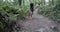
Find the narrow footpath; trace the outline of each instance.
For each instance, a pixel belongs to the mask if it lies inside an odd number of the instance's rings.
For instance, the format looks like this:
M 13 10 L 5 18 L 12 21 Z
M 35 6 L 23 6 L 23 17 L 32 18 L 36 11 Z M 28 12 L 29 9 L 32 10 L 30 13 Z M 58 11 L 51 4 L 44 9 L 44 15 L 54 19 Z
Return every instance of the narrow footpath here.
M 23 25 L 23 26 L 24 31 L 22 32 L 58 32 L 60 31 L 55 27 L 57 25 L 53 22 L 55 21 L 53 21 L 47 17 L 43 16 L 38 14 L 37 11 L 34 11 L 34 12 L 33 16 L 31 20 L 28 19 L 23 22 L 24 23 L 19 23 L 18 21 L 18 23 Z M 54 31 L 55 28 L 57 29 L 55 30 Z

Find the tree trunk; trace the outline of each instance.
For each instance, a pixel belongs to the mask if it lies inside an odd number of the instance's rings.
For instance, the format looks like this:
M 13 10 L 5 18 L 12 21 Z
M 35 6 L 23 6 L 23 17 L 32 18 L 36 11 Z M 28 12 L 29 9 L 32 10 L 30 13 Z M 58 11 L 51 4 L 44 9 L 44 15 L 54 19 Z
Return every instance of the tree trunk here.
M 22 3 L 22 0 L 18 0 L 19 4 L 20 7 Z
M 52 0 L 52 5 L 54 5 L 54 0 Z

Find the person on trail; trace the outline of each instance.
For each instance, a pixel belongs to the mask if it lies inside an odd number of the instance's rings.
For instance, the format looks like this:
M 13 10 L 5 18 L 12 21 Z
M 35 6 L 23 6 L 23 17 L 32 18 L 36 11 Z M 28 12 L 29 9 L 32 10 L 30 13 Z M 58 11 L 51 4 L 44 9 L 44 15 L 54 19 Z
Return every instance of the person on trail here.
M 32 3 L 30 3 L 30 10 L 32 13 L 33 15 L 34 8 L 34 4 Z
M 34 1 L 33 0 L 29 0 L 30 4 L 29 3 L 30 7 L 29 14 L 29 18 L 32 19 L 32 17 L 34 9 Z
M 30 8 L 29 15 L 31 19 L 33 14 L 34 8 L 34 3 L 30 3 Z

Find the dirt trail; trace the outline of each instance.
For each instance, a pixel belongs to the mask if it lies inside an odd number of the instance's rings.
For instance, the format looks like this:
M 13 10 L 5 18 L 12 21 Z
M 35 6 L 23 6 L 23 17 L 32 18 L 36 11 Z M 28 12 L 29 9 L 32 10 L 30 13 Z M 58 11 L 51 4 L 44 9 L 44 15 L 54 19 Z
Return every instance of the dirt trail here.
M 41 27 L 43 32 L 43 29 L 47 29 L 45 30 L 49 32 L 53 32 L 50 28 L 50 27 L 55 26 L 57 25 L 55 24 L 54 23 L 54 22 L 48 18 L 41 15 L 37 14 L 37 10 L 36 12 L 35 10 L 33 16 L 31 20 L 24 20 L 26 21 L 22 23 L 23 27 L 25 31 L 23 32 L 36 32 L 37 30 L 41 30 Z

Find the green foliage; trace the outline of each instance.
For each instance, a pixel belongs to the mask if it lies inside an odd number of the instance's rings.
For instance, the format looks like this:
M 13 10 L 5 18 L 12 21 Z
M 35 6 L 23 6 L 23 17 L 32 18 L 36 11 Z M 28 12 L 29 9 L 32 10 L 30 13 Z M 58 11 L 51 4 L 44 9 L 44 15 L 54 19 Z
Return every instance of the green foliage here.
M 17 14 L 16 13 L 17 9 L 11 7 L 11 8 L 7 6 L 6 7 L 2 7 L 2 10 L 1 11 L 3 15 L 8 15 L 7 19 L 8 18 L 12 20 L 15 19 Z M 14 19 L 14 17 L 15 17 L 15 18 Z
M 0 20 L 0 32 L 4 32 L 4 26 L 2 22 Z
M 40 4 L 41 0 L 34 0 L 34 2 L 38 4 L 39 2 Z
M 39 8 L 38 13 L 49 17 L 52 19 L 57 21 L 57 23 L 59 18 L 60 20 L 60 4 L 58 4 L 54 6 L 44 6 Z
M 21 18 L 25 17 L 27 14 L 26 14 L 28 10 L 29 7 L 27 6 L 22 6 L 20 9 L 19 6 L 14 6 L 13 3 L 7 2 L 2 2 L 0 5 L 0 9 L 2 9 L 3 14 L 7 14 L 9 17 L 8 18 L 12 20 L 12 19 L 16 19 L 16 16 L 19 15 L 20 15 Z
M 1 2 L 0 5 L 0 13 L 2 17 L 3 15 L 2 19 L 1 18 L 0 20 L 2 20 L 3 23 L 4 22 L 8 24 L 1 23 L 0 21 L 0 27 L 2 29 L 4 29 L 3 26 L 4 28 L 3 24 L 7 27 L 9 27 L 8 30 L 9 28 L 10 30 L 10 25 L 14 25 L 13 24 L 16 23 L 17 18 L 19 15 L 19 18 L 23 19 L 27 16 L 27 12 L 29 8 L 29 6 L 25 6 L 25 5 L 21 7 L 20 8 L 18 4 L 17 6 L 14 2 L 14 5 L 12 1 L 11 3 L 9 2 Z M 3 21 L 3 16 L 5 18 Z M 12 24 L 10 24 L 11 22 Z M 14 22 L 15 23 L 13 23 L 13 22 Z M 6 26 L 7 25 L 9 26 Z
M 27 6 L 23 6 L 18 10 L 20 10 L 19 13 L 20 18 L 25 18 L 26 17 L 28 13 L 27 13 L 29 9 L 29 7 Z
M 60 0 L 56 0 L 56 4 L 60 4 Z

